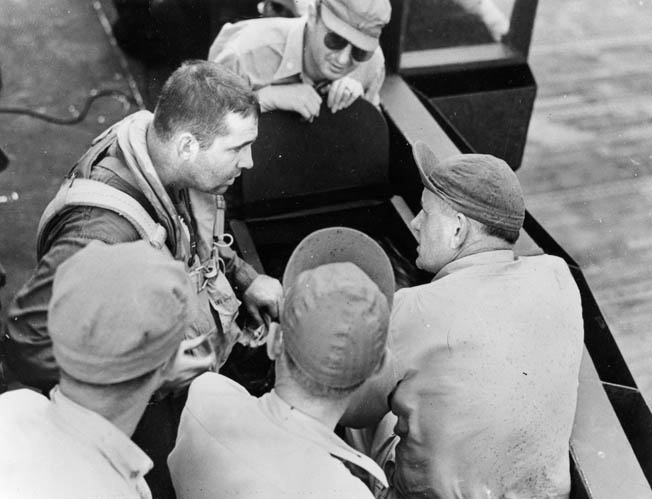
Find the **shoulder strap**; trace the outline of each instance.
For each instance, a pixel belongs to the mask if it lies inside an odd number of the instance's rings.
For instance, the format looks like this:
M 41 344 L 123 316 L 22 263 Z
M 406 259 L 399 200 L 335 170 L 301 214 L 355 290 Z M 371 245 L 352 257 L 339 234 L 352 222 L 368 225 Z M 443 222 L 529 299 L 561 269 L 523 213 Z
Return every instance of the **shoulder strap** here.
M 77 206 L 86 206 L 103 208 L 115 212 L 130 222 L 134 227 L 142 239 L 150 243 L 153 247 L 160 249 L 164 247 L 167 235 L 165 228 L 153 220 L 144 208 L 133 198 L 127 194 L 115 188 L 95 180 L 71 177 L 64 180 L 63 184 L 56 195 L 45 209 L 38 225 L 37 240 L 37 246 L 39 257 L 45 252 L 45 235 L 48 226 L 58 214 L 68 207 Z
M 74 165 L 71 172 L 75 172 L 78 177 L 85 178 L 90 178 L 92 166 L 97 163 L 99 158 L 116 142 L 115 125 L 110 127 L 93 140 L 91 146 Z

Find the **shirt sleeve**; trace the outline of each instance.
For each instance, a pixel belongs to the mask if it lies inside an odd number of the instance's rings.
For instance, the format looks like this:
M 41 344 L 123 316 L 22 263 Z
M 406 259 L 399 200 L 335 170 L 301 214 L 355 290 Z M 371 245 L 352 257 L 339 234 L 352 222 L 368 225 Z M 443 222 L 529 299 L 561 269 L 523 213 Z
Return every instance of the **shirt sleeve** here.
M 225 48 L 218 53 L 214 55 L 214 59 L 212 61 L 225 67 L 245 79 L 250 86 L 252 85 L 251 75 L 246 70 L 242 63 L 242 59 L 235 50 L 231 47 L 226 46 Z
M 225 264 L 225 274 L 237 295 L 241 296 L 256 278 L 259 274 L 253 267 L 236 254 L 234 250 L 230 248 L 220 248 L 220 256 L 223 260 Z

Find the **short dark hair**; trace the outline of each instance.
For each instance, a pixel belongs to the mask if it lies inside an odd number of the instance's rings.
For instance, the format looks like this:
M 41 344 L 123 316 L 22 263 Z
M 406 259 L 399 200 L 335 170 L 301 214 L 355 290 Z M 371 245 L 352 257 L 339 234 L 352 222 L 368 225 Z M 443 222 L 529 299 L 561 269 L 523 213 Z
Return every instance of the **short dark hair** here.
M 218 136 L 227 134 L 228 130 L 225 117 L 233 112 L 245 117 L 252 116 L 258 118 L 260 111 L 258 99 L 248 83 L 242 78 L 225 67 L 213 62 L 193 60 L 183 63 L 167 80 L 162 90 L 155 110 L 153 123 L 156 134 L 164 141 L 170 140 L 178 131 L 186 130 L 193 134 L 202 148 L 208 148 Z
M 489 236 L 496 237 L 500 239 L 505 241 L 510 244 L 515 244 L 519 237 L 520 233 L 519 231 L 513 231 L 486 225 L 479 222 L 481 229 L 483 233 Z

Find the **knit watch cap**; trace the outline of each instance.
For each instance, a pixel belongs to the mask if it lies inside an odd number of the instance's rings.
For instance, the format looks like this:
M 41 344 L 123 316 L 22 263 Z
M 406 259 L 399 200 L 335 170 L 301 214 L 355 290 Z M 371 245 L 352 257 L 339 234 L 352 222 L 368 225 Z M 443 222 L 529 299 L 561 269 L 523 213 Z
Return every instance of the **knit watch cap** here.
M 356 264 L 345 262 L 328 264 L 302 272 L 285 294 L 281 322 L 284 345 L 287 353 L 303 373 L 316 382 L 332 388 L 346 389 L 356 387 L 371 375 L 381 358 L 385 348 L 389 318 L 389 308 L 385 297 L 375 283 Z
M 370 375 L 380 360 L 385 346 L 389 316 L 394 290 L 394 277 L 389 259 L 380 246 L 368 236 L 356 230 L 342 227 L 332 227 L 314 232 L 301 241 L 290 257 L 283 276 L 285 295 L 281 323 L 286 351 L 300 369 L 313 380 L 329 387 L 345 389 L 358 385 Z
M 196 295 L 182 263 L 176 261 L 165 251 L 155 249 L 144 241 L 111 245 L 94 240 L 62 264 L 56 271 L 48 314 L 48 328 L 52 339 L 54 356 L 61 369 L 73 378 L 83 382 L 105 385 L 131 380 L 154 370 L 170 359 L 182 340 L 185 332 L 197 313 Z
M 450 156 L 440 161 L 425 143 L 417 141 L 413 148 L 413 154 L 425 188 L 444 200 L 456 210 L 479 222 L 494 228 L 518 232 L 524 223 L 525 207 L 522 189 L 516 175 L 504 161 L 491 155 L 479 154 L 462 154 Z
M 338 34 L 360 49 L 368 51 L 373 51 L 378 47 L 380 34 L 384 26 L 389 22 L 391 15 L 391 6 L 389 0 L 321 0 L 321 17 L 325 25 L 332 31 Z

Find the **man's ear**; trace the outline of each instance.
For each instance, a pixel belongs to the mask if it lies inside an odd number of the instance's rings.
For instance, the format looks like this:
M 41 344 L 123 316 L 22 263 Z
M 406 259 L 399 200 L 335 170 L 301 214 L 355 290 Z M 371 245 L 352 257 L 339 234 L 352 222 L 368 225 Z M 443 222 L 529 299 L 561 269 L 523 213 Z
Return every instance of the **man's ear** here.
M 270 360 L 276 360 L 281 354 L 283 350 L 283 333 L 280 324 L 273 321 L 270 325 L 267 337 L 266 345 L 267 355 Z
M 453 234 L 451 238 L 451 249 L 458 249 L 462 247 L 466 240 L 469 234 L 470 226 L 470 222 L 468 218 L 462 213 L 457 212 L 454 221 L 454 230 Z
M 176 137 L 175 141 L 176 153 L 181 160 L 193 162 L 195 159 L 200 149 L 199 143 L 192 133 L 188 132 L 181 132 Z

